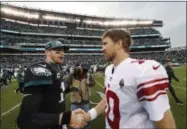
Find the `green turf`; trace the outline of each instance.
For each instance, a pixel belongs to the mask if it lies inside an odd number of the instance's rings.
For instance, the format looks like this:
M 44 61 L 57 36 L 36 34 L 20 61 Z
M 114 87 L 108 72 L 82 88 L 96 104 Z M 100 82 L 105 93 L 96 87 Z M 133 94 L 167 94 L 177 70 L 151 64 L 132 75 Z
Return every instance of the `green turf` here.
M 178 83 L 174 81 L 173 80 L 173 85 L 176 92 L 180 99 L 184 102 L 184 106 L 177 106 L 174 101 L 170 94 L 169 95 L 170 99 L 171 107 L 175 120 L 176 120 L 177 128 L 186 128 L 186 84 L 186 70 L 183 68 L 176 68 L 175 71 L 176 76 L 180 79 L 182 83 Z M 14 81 L 8 88 L 5 88 L 1 89 L 1 113 L 3 113 L 10 109 L 14 106 L 21 102 L 21 96 L 15 94 L 13 91 L 17 86 L 17 82 Z M 19 107 L 9 113 L 1 117 L 1 129 L 15 129 L 16 127 L 15 121 L 18 113 L 19 111 Z M 103 85 L 104 83 L 103 78 L 102 76 L 96 76 L 96 79 L 102 86 L 98 85 L 98 84 L 94 87 L 92 88 L 91 93 L 91 100 L 95 102 L 99 102 L 100 98 L 96 93 L 96 91 L 101 91 L 105 90 L 101 87 L 105 85 Z M 103 115 L 99 117 L 91 123 L 92 127 L 92 129 L 103 129 L 105 124 L 104 119 L 104 113 Z M 70 106 L 69 101 L 69 95 L 66 96 L 67 102 L 67 108 L 68 110 Z M 93 106 L 95 105 L 90 105 Z

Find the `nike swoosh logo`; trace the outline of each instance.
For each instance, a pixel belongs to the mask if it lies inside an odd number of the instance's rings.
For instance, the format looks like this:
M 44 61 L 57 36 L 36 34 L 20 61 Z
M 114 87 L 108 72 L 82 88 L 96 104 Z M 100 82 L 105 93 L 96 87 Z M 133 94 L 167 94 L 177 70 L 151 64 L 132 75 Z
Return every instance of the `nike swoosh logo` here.
M 159 65 L 157 66 L 153 66 L 153 69 L 156 70 L 161 66 Z
M 47 66 L 45 65 L 39 64 L 40 66 L 45 67 Z

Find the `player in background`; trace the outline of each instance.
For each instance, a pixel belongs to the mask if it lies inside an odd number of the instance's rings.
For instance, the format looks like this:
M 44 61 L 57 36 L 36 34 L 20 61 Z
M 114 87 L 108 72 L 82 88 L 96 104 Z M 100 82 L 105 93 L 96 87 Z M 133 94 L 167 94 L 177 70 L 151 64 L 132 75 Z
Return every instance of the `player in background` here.
M 1 82 L 0 87 L 5 86 L 3 87 L 8 87 L 8 83 L 7 82 L 9 74 L 8 75 L 8 70 L 4 69 L 2 71 L 1 80 L 2 84 Z
M 84 117 L 89 121 L 94 119 L 101 114 L 105 112 L 106 116 L 105 121 L 106 128 L 118 129 L 127 128 L 176 128 L 175 121 L 171 112 L 168 98 L 167 93 L 169 82 L 167 74 L 164 67 L 159 63 L 153 60 L 139 60 L 133 59 L 129 57 L 130 46 L 132 45 L 132 40 L 129 33 L 123 30 L 119 29 L 113 29 L 104 33 L 102 40 L 102 51 L 106 60 L 113 63 L 107 67 L 105 71 L 105 98 L 97 105 L 86 113 Z
M 176 81 L 181 83 L 179 79 L 176 77 L 174 72 L 172 68 L 172 64 L 170 60 L 166 60 L 166 65 L 165 69 L 166 69 L 169 81 L 169 90 L 174 99 L 178 106 L 179 105 L 183 105 L 183 103 L 177 96 L 173 87 L 172 86 L 172 79 L 174 79 Z
M 17 76 L 16 77 L 18 84 L 18 88 L 15 90 L 13 91 L 18 94 L 20 92 L 21 94 L 22 90 L 22 89 L 24 85 L 24 66 L 20 66 L 22 67 L 17 71 Z

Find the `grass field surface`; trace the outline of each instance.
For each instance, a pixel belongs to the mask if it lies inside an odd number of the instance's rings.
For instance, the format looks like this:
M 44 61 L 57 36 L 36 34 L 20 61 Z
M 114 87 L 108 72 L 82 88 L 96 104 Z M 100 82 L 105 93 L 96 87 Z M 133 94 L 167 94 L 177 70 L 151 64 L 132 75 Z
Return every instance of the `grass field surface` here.
M 18 95 L 13 92 L 13 90 L 17 88 L 18 83 L 14 80 L 9 86 L 8 88 L 1 88 L 1 129 L 17 129 L 15 120 L 16 120 L 19 111 L 19 107 L 22 97 L 23 96 Z M 175 68 L 174 70 L 176 75 L 181 81 L 183 83 L 178 83 L 174 81 L 173 82 L 173 86 L 175 90 L 177 95 L 184 103 L 184 104 L 185 105 L 181 106 L 176 105 L 176 104 L 170 93 L 168 93 L 170 100 L 171 107 L 175 120 L 176 120 L 177 128 L 186 128 L 186 69 L 184 68 Z M 103 76 L 96 75 L 96 86 L 91 89 L 91 97 L 90 97 L 92 102 L 99 102 L 101 99 L 97 93 L 97 91 L 102 91 L 104 90 L 103 86 L 104 83 Z M 105 125 L 104 116 L 104 114 L 102 115 L 96 119 L 91 123 L 92 129 L 104 129 Z M 70 96 L 68 95 L 66 96 L 67 102 L 67 109 L 70 109 L 70 102 L 69 104 Z M 93 104 L 92 104 L 91 107 L 95 105 Z

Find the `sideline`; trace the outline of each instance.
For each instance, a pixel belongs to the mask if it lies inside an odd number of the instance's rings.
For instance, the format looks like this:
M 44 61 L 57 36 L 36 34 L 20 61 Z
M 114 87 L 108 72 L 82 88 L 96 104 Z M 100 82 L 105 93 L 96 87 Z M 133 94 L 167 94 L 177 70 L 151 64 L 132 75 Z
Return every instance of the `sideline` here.
M 7 111 L 2 114 L 1 113 L 1 117 L 2 117 L 9 113 L 15 109 L 20 106 L 21 103 L 19 103 Z

